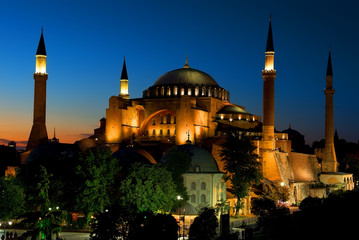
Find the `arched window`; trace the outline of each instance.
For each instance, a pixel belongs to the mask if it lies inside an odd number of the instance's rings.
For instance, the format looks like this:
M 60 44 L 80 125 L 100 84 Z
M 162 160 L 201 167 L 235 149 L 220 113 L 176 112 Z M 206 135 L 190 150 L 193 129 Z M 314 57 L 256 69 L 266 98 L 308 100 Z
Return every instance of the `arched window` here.
M 191 203 L 196 203 L 196 198 L 195 194 L 192 194 L 191 197 Z
M 156 119 L 152 119 L 152 125 L 156 125 Z
M 162 85 L 161 90 L 161 96 L 164 96 L 165 92 L 165 89 Z
M 173 89 L 173 93 L 176 97 L 178 93 L 178 89 L 176 85 Z
M 160 124 L 163 124 L 164 122 L 164 117 L 162 115 L 160 118 Z
M 187 94 L 190 95 L 192 94 L 192 92 L 191 88 L 188 88 Z
M 208 97 L 211 97 L 212 93 L 212 89 L 210 87 L 208 90 Z
M 155 94 L 157 97 L 159 94 L 159 88 L 157 86 Z
M 197 87 L 195 87 L 195 96 L 198 96 L 199 94 L 199 88 Z
M 167 87 L 167 96 L 171 96 L 171 88 L 169 87 Z
M 149 136 L 149 132 L 148 129 L 146 129 L 145 134 L 145 136 Z
M 156 134 L 156 130 L 154 128 L 152 131 L 152 135 L 155 136 Z
M 193 182 L 191 184 L 191 190 L 196 190 L 196 184 L 197 183 Z
M 207 183 L 203 182 L 201 184 L 201 190 L 206 190 L 206 184 Z
M 206 94 L 206 88 L 204 87 L 202 87 L 202 96 L 205 96 Z
M 167 129 L 167 136 L 170 136 L 170 129 Z
M 195 172 L 200 172 L 201 170 L 200 166 L 196 165 L 198 166 L 195 166 Z
M 174 116 L 174 120 L 173 123 L 176 124 L 176 116 Z
M 163 136 L 163 131 L 164 130 L 160 129 L 160 136 Z
M 181 88 L 181 95 L 184 95 L 185 91 L 185 89 L 183 88 Z
M 201 203 L 206 203 L 206 196 L 207 195 L 203 194 L 201 196 Z

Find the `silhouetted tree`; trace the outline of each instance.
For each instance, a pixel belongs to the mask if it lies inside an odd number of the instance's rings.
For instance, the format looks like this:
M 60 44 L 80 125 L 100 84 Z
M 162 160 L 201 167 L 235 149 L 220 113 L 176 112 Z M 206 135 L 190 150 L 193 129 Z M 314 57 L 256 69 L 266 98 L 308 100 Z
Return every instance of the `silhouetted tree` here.
M 262 177 L 261 170 L 261 163 L 258 159 L 258 155 L 254 153 L 256 148 L 250 140 L 243 135 L 241 137 L 238 132 L 234 131 L 229 131 L 227 134 L 227 139 L 222 145 L 222 149 L 220 152 L 221 159 L 224 163 L 224 168 L 227 173 L 226 180 L 230 180 L 232 190 L 237 199 L 238 199 L 236 207 L 236 214 L 238 216 L 239 210 L 242 206 L 241 204 L 243 199 L 249 195 L 251 189 L 252 183 L 258 183 Z
M 200 213 L 199 216 L 194 219 L 194 221 L 190 227 L 189 232 L 189 239 L 192 240 L 209 240 L 214 238 L 216 234 L 216 229 L 218 226 L 218 220 L 215 214 L 215 210 L 210 208 L 203 208 Z

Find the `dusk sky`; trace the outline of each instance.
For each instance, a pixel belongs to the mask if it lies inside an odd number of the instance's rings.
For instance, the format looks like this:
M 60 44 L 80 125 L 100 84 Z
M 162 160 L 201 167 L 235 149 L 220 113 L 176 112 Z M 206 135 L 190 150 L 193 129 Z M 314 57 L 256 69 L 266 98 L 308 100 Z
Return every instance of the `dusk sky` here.
M 0 0 L 0 83 L 0 144 L 7 144 L 7 140 L 28 141 L 33 119 L 33 108 L 35 55 L 43 26 L 47 57 L 47 127 L 49 138 L 53 138 L 53 131 L 56 127 L 56 136 L 62 143 L 70 143 L 93 134 L 93 129 L 98 127 L 98 121 L 105 116 L 109 98 L 119 93 L 120 78 L 124 56 L 127 64 L 130 98 L 142 98 L 142 91 L 151 86 L 160 76 L 169 71 L 183 67 L 187 53 L 190 67 L 206 72 L 214 78 L 220 86 L 230 91 L 230 102 L 246 107 L 247 112 L 262 116 L 262 90 L 263 82 L 261 71 L 264 67 L 264 56 L 270 14 L 272 23 L 277 75 L 275 82 L 275 128 L 281 131 L 288 128 L 289 124 L 304 135 L 307 143 L 324 138 L 325 93 L 323 94 L 329 47 L 332 55 L 334 99 L 334 128 L 338 131 L 339 137 L 356 143 L 359 139 L 358 81 L 359 57 L 359 1 L 309 0 L 256 1 L 228 0 L 219 1 L 205 0 L 122 1 L 108 0 L 99 1 L 89 0 L 13 1 Z

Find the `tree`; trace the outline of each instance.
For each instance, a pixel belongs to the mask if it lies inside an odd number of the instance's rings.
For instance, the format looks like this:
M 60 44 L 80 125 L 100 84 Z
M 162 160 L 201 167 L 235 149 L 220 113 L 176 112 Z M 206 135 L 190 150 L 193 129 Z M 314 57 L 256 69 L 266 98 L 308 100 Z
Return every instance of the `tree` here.
M 218 222 L 217 218 L 215 214 L 215 210 L 211 208 L 203 208 L 200 213 L 199 216 L 194 219 L 194 221 L 190 227 L 189 232 L 189 239 L 192 240 L 209 240 L 213 238 L 216 234 L 216 229 L 218 226 Z
M 189 199 L 186 188 L 185 188 L 182 174 L 186 173 L 189 168 L 191 165 L 191 158 L 189 154 L 185 152 L 181 151 L 175 146 L 174 146 L 167 152 L 166 156 L 167 156 L 165 164 L 165 168 L 171 173 L 173 181 L 175 184 L 175 189 L 178 194 L 178 195 L 182 197 L 182 200 L 175 203 L 174 208 L 178 207 L 182 204 Z
M 277 181 L 270 181 L 266 179 L 267 180 L 263 180 L 261 184 L 262 188 L 260 195 L 261 198 L 267 198 L 271 200 L 275 203 L 276 203 L 279 201 L 285 202 L 288 201 L 290 195 L 290 191 L 288 187 L 284 186 L 281 186 L 279 182 Z
M 147 165 L 139 163 L 134 163 L 131 167 L 130 173 L 122 182 L 120 187 L 121 195 L 120 200 L 123 205 L 124 206 L 137 212 L 142 212 L 149 211 L 154 213 L 159 212 L 165 213 L 170 211 L 178 195 L 175 189 L 176 187 L 172 180 L 171 173 L 159 165 Z
M 132 221 L 133 223 L 133 218 L 125 208 L 117 204 L 115 204 L 109 208 L 108 211 L 104 211 L 99 213 L 95 215 L 94 219 L 91 224 L 92 231 L 90 235 L 91 240 L 111 240 L 124 239 L 128 239 L 129 226 Z
M 85 212 L 87 221 L 89 221 L 92 214 L 102 211 L 114 201 L 116 196 L 113 197 L 115 177 L 119 169 L 118 164 L 116 159 L 112 157 L 112 152 L 108 149 L 103 150 L 93 151 L 89 150 L 87 154 L 80 156 L 76 170 L 76 174 L 79 183 L 76 198 L 76 209 Z
M 28 201 L 32 203 L 33 210 L 27 212 L 21 216 L 22 220 L 22 223 L 29 224 L 30 227 L 34 229 L 33 231 L 29 231 L 26 235 L 30 235 L 33 239 L 37 238 L 51 240 L 53 235 L 57 236 L 61 231 L 61 225 L 64 218 L 64 212 L 55 208 L 54 210 L 52 209 L 49 194 L 50 183 L 50 179 L 52 175 L 48 173 L 45 167 L 40 165 L 38 174 L 35 174 L 34 178 L 37 183 L 33 190 L 33 194 L 28 197 Z
M 238 132 L 232 131 L 227 132 L 227 139 L 222 145 L 222 150 L 220 151 L 220 155 L 221 159 L 224 163 L 224 168 L 227 174 L 225 180 L 231 182 L 231 187 L 233 192 L 237 199 L 236 211 L 236 215 L 238 216 L 239 210 L 242 206 L 242 200 L 249 195 L 251 189 L 252 183 L 258 183 L 262 177 L 261 170 L 261 163 L 258 159 L 258 155 L 253 152 L 256 148 L 250 140 L 243 135 L 241 137 Z
M 22 214 L 24 210 L 25 196 L 23 187 L 20 182 L 16 178 L 11 176 L 12 177 L 1 177 L 0 180 L 0 219 L 4 221 L 15 218 L 21 214 Z

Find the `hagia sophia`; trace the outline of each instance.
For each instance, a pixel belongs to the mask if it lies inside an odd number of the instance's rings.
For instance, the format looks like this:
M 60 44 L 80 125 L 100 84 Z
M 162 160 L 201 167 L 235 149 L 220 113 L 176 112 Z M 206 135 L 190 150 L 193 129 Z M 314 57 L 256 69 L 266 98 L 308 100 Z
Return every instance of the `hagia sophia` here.
M 125 59 L 123 63 L 119 93 L 109 98 L 109 104 L 106 110 L 106 117 L 101 119 L 99 128 L 94 129 L 94 135 L 76 143 L 83 149 L 106 145 L 110 147 L 114 155 L 121 156 L 130 152 L 135 157 L 143 158 L 154 164 L 160 162 L 171 147 L 176 145 L 180 150 L 190 154 L 193 163 L 183 178 L 189 197 L 186 207 L 189 213 L 196 214 L 197 210 L 204 206 L 213 206 L 221 200 L 226 199 L 232 203 L 236 200 L 228 190 L 231 186 L 223 181 L 224 167 L 220 157 L 221 144 L 225 141 L 228 130 L 236 131 L 249 137 L 257 148 L 256 152 L 262 164 L 262 172 L 265 179 L 279 182 L 290 189 L 290 204 L 295 204 L 309 196 L 326 197 L 329 189 L 340 187 L 350 191 L 354 186 L 352 174 L 339 172 L 334 148 L 333 113 L 333 78 L 330 51 L 328 61 L 325 94 L 326 101 L 325 130 L 325 145 L 322 162 L 319 162 L 316 155 L 292 151 L 291 140 L 287 131 L 279 132 L 275 130 L 274 101 L 275 101 L 274 88 L 276 73 L 274 66 L 274 48 L 271 22 L 269 22 L 268 35 L 264 58 L 263 81 L 263 117 L 252 114 L 243 106 L 230 102 L 230 92 L 223 87 L 207 73 L 193 68 L 187 56 L 182 67 L 165 73 L 144 90 L 142 98 L 130 98 L 129 88 L 135 85 L 128 74 Z M 34 117 L 33 125 L 26 150 L 22 158 L 23 163 L 35 147 L 48 141 L 46 126 L 46 83 L 48 76 L 46 69 L 46 52 L 42 33 L 36 55 Z M 250 197 L 245 200 L 243 213 L 250 212 Z M 310 187 L 315 183 L 322 182 L 325 187 L 318 188 Z

